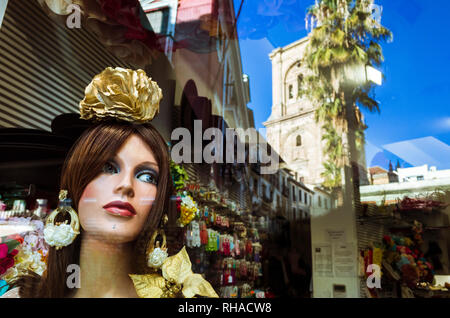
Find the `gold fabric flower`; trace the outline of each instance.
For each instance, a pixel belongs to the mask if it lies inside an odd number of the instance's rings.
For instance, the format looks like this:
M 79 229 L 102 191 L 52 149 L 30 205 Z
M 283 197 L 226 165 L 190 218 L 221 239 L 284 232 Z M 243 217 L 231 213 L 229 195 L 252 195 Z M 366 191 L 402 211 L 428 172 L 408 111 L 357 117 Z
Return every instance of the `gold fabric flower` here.
M 152 120 L 159 111 L 159 104 L 162 97 L 162 92 L 156 83 L 150 79 L 142 69 L 135 70 L 137 71 L 118 67 L 116 68 L 108 67 L 101 73 L 95 76 L 92 81 L 85 89 L 85 97 L 80 103 L 80 114 L 82 119 L 92 119 L 97 121 L 109 118 L 115 118 L 125 121 L 143 123 Z
M 170 298 L 175 297 L 180 290 L 185 298 L 192 298 L 197 295 L 207 297 L 218 298 L 218 296 L 210 284 L 199 274 L 194 274 L 191 269 L 192 265 L 184 246 L 179 253 L 166 259 L 162 267 L 162 276 L 158 274 L 136 275 L 129 275 L 133 281 L 138 296 L 142 298 Z

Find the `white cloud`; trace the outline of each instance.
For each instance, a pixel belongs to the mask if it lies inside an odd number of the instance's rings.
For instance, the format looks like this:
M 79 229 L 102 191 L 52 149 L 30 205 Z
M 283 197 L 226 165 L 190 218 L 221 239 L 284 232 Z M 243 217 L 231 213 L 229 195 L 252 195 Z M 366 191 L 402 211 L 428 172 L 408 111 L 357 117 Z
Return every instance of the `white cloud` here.
M 443 117 L 445 118 L 438 119 L 436 122 L 436 127 L 441 130 L 448 131 L 450 131 L 450 117 Z

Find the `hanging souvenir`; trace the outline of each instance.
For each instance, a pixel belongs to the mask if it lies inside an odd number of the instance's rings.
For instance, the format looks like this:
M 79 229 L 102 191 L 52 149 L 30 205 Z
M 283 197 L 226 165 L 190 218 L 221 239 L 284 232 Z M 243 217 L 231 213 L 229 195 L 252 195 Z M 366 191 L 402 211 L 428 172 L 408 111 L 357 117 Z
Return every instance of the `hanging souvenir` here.
M 234 260 L 231 260 L 228 265 L 231 275 L 229 278 L 228 282 L 230 285 L 234 285 L 236 281 L 235 274 L 235 269 L 233 267 Z
M 215 220 L 215 225 L 220 227 L 221 225 L 222 218 L 221 215 L 217 214 Z
M 241 276 L 240 275 L 240 266 L 241 260 L 235 260 L 234 267 L 235 267 L 235 271 L 236 279 L 239 280 L 240 280 Z
M 201 246 L 200 231 L 199 223 L 196 221 L 192 221 L 191 225 L 192 231 L 192 247 L 199 247 Z
M 210 251 L 215 252 L 218 250 L 218 246 L 219 236 L 218 232 L 214 231 L 216 230 L 211 230 L 210 238 L 208 242 L 208 243 L 210 247 Z
M 235 280 L 234 278 L 234 274 L 232 272 L 232 265 L 230 261 L 226 262 L 223 278 L 223 284 L 229 286 L 229 285 L 233 285 Z
M 237 237 L 237 235 L 235 232 L 234 237 L 234 248 L 233 250 L 235 257 L 239 257 L 240 255 L 240 242 Z
M 229 236 L 230 246 L 230 256 L 235 257 L 234 244 L 234 238 L 233 236 Z
M 207 229 L 208 236 L 208 240 L 207 244 L 205 248 L 206 251 L 210 252 L 214 251 L 213 243 L 214 239 L 213 230 L 211 229 Z
M 182 166 L 177 164 L 173 161 L 171 159 L 170 164 L 170 169 L 173 182 L 176 190 L 180 190 L 184 188 L 186 183 L 186 182 L 189 178 L 186 171 L 185 170 Z
M 246 248 L 245 246 L 246 252 L 247 255 L 251 255 L 253 250 L 252 241 L 249 239 L 247 239 L 246 244 Z
M 255 243 L 253 244 L 254 254 L 254 261 L 256 262 L 260 262 L 260 258 L 261 246 L 259 243 Z
M 215 222 L 216 214 L 214 210 L 212 210 L 210 214 L 210 224 L 215 224 Z
M 258 263 L 258 276 L 261 277 L 263 276 L 262 264 L 260 263 Z
M 228 279 L 227 264 L 227 260 L 225 259 L 223 259 L 222 266 L 221 265 L 222 273 L 222 279 L 221 284 L 224 286 L 228 285 L 227 284 Z
M 190 223 L 196 216 L 198 212 L 198 208 L 197 204 L 193 199 L 187 192 L 182 192 L 184 193 L 180 196 L 181 202 L 179 202 L 180 216 L 178 220 L 179 225 L 182 227 Z
M 192 242 L 193 240 L 193 236 L 191 224 L 190 223 L 187 227 L 185 234 L 185 238 L 186 246 L 190 248 L 194 247 L 193 246 Z
M 246 255 L 245 243 L 244 240 L 240 240 L 239 243 L 239 248 L 242 254 L 242 257 L 245 257 Z
M 222 254 L 225 256 L 230 256 L 230 239 L 226 234 L 223 239 L 222 248 Z
M 251 286 L 248 284 L 246 283 L 242 285 L 241 293 L 241 297 L 244 298 L 248 298 L 250 295 L 251 290 Z
M 221 244 L 220 246 L 221 242 L 220 239 L 220 235 L 217 231 L 216 233 L 216 242 L 215 251 L 219 251 Z
M 231 298 L 238 298 L 238 290 L 239 292 L 238 286 L 233 286 L 232 289 Z
M 240 263 L 239 269 L 240 273 L 240 278 L 243 279 L 247 276 L 247 262 L 244 260 L 243 259 Z
M 204 221 L 203 221 L 201 222 L 200 223 L 200 234 L 201 244 L 206 245 L 208 242 L 208 234 L 206 225 Z
M 223 246 L 224 240 L 224 235 L 221 234 L 219 237 L 219 254 L 223 255 L 224 253 L 224 244 Z

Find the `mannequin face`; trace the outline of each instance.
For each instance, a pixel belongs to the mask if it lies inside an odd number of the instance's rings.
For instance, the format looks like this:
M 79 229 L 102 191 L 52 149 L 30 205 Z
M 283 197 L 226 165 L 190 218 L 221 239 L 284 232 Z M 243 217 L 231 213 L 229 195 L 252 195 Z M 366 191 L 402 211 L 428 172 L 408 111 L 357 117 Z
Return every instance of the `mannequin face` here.
M 116 243 L 127 243 L 135 240 L 143 228 L 157 192 L 158 166 L 151 149 L 139 136 L 133 134 L 126 140 L 113 158 L 105 164 L 101 173 L 87 185 L 80 199 L 78 206 L 80 223 L 84 231 L 84 235 L 107 242 Z

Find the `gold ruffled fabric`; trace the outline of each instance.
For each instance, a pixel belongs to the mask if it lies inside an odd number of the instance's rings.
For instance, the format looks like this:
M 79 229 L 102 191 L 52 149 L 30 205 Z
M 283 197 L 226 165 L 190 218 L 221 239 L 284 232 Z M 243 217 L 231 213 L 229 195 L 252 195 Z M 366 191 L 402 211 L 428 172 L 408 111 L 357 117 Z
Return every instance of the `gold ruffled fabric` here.
M 157 50 L 151 49 L 141 42 L 137 40 L 129 39 L 125 38 L 126 28 L 105 16 L 96 0 L 37 0 L 45 12 L 55 21 L 65 28 L 68 15 L 73 14 L 70 10 L 72 4 L 80 7 L 82 15 L 82 23 L 84 27 L 96 35 L 97 39 L 113 54 L 125 62 L 130 63 L 138 67 L 143 68 L 151 64 L 153 60 L 157 58 L 160 53 Z
M 156 83 L 149 78 L 143 70 L 131 70 L 118 67 L 116 68 L 108 67 L 101 73 L 95 76 L 89 85 L 85 88 L 85 97 L 80 103 L 80 114 L 82 119 L 99 121 L 111 117 L 121 120 L 132 122 L 143 123 L 152 120 L 159 111 L 159 103 L 163 96 L 161 90 Z
M 201 296 L 213 298 L 218 298 L 218 296 L 210 284 L 199 274 L 193 274 L 191 267 L 192 265 L 186 250 L 185 247 L 177 254 L 167 258 L 162 267 L 162 276 L 158 274 L 135 275 L 129 274 L 133 282 L 138 296 L 142 298 L 174 298 L 181 292 L 185 298 L 192 298 L 196 296 Z

